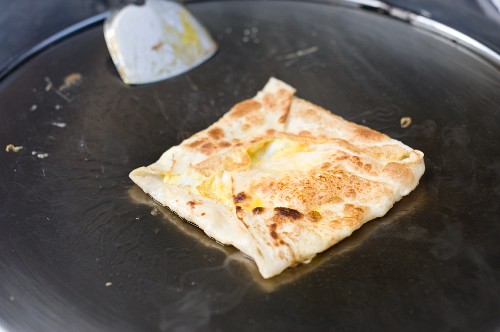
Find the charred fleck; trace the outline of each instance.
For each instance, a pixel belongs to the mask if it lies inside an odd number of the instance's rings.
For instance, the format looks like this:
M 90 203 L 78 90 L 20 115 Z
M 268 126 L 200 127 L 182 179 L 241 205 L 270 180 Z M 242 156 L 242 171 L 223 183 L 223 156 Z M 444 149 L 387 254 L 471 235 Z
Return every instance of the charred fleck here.
M 234 195 L 234 202 L 237 203 L 244 201 L 247 197 L 247 195 L 243 192 L 238 193 L 235 197 Z
M 264 208 L 262 207 L 257 207 L 252 210 L 252 211 L 254 215 L 262 214 L 264 212 Z
M 192 208 L 194 208 L 198 203 L 195 201 L 191 200 L 186 203 Z
M 278 215 L 296 220 L 297 219 L 299 219 L 303 217 L 303 214 L 298 211 L 297 210 L 283 207 L 277 207 L 273 209 L 277 212 Z

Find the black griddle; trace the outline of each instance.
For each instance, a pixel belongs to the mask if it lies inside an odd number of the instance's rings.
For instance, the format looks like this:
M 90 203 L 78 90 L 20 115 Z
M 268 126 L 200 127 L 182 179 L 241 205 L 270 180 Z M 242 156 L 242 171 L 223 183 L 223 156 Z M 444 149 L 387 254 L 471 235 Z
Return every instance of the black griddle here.
M 0 327 L 8 331 L 336 331 L 494 331 L 500 329 L 500 71 L 482 58 L 455 43 L 378 13 L 328 4 L 305 2 L 216 2 L 191 3 L 189 8 L 207 27 L 221 48 L 214 58 L 186 74 L 155 84 L 127 88 L 119 79 L 105 45 L 101 26 L 93 26 L 54 44 L 18 67 L 0 82 L 0 146 L 21 145 L 25 148 L 17 153 L 0 152 Z M 253 263 L 233 248 L 217 244 L 198 229 L 155 203 L 129 180 L 128 173 L 136 167 L 154 162 L 165 150 L 214 122 L 237 101 L 253 96 L 272 75 L 296 87 L 299 96 L 320 105 L 349 120 L 372 127 L 424 152 L 427 170 L 416 190 L 395 205 L 387 215 L 367 224 L 344 241 L 315 258 L 311 264 L 293 268 L 270 280 L 261 279 Z M 67 74 L 81 73 L 82 83 L 65 91 L 63 96 L 46 89 L 49 79 L 58 88 Z M 400 118 L 411 116 L 412 126 L 401 129 Z

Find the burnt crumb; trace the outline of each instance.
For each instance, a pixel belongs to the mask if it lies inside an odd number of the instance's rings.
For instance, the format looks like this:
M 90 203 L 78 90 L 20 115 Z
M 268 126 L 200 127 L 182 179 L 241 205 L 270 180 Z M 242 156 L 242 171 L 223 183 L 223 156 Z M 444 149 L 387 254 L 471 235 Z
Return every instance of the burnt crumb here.
M 271 231 L 270 233 L 271 237 L 273 237 L 275 239 L 279 238 L 278 237 L 277 233 L 275 231 Z
M 241 206 L 236 206 L 236 212 L 240 212 L 242 210 Z
M 159 215 L 160 212 L 159 211 L 155 206 L 151 211 L 151 215 L 155 216 Z
M 273 210 L 276 211 L 278 215 L 296 220 L 302 218 L 303 216 L 303 214 L 298 211 L 297 210 L 283 207 L 277 207 Z
M 201 216 L 205 216 L 205 215 L 204 211 L 202 214 L 201 212 Z
M 247 195 L 243 192 L 238 193 L 236 196 L 233 197 L 235 203 L 238 203 L 244 201 L 247 197 Z
M 12 144 L 8 144 L 5 149 L 6 152 L 18 152 L 23 149 L 23 146 L 15 146 Z
M 82 80 L 82 75 L 79 73 L 71 73 L 64 78 L 64 82 L 59 88 L 60 91 L 63 91 L 72 87 L 80 84 Z
M 257 207 L 252 210 L 252 211 L 254 215 L 262 214 L 264 212 L 264 208 L 262 207 Z
M 400 120 L 401 129 L 402 128 L 406 128 L 410 126 L 412 122 L 412 121 L 411 117 L 402 117 Z
M 287 243 L 285 241 L 281 240 L 278 242 L 282 245 L 285 245 Z

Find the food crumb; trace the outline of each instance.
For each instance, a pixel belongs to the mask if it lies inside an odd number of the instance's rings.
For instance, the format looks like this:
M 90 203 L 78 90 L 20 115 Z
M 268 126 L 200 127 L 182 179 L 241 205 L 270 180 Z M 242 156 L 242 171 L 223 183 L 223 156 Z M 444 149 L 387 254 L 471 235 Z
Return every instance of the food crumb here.
M 14 296 L 10 296 L 9 299 L 10 301 L 14 301 L 15 300 Z
M 62 107 L 60 104 L 56 104 L 54 108 L 57 110 L 61 109 Z
M 106 282 L 105 285 L 107 287 L 111 287 L 112 286 L 112 282 Z
M 16 152 L 16 153 L 23 149 L 23 146 L 15 146 L 12 144 L 8 144 L 5 149 L 6 152 Z
M 50 155 L 47 153 L 38 153 L 36 154 L 39 159 L 43 159 L 48 157 Z
M 151 215 L 155 216 L 159 215 L 159 211 L 155 206 L 151 211 Z
M 50 78 L 46 77 L 44 79 L 46 83 L 45 90 L 46 92 L 50 91 L 53 87 L 52 80 L 51 82 Z
M 35 104 L 34 104 L 30 107 L 30 111 L 34 111 L 39 107 Z
M 67 89 L 77 85 L 81 82 L 82 78 L 82 75 L 79 73 L 71 73 L 64 78 L 64 82 L 59 88 L 60 91 L 63 91 Z
M 412 122 L 412 121 L 411 117 L 402 117 L 400 121 L 400 124 L 402 128 L 406 128 L 410 126 Z
M 54 126 L 61 128 L 62 128 L 66 127 L 66 123 L 62 122 L 52 122 L 51 124 Z

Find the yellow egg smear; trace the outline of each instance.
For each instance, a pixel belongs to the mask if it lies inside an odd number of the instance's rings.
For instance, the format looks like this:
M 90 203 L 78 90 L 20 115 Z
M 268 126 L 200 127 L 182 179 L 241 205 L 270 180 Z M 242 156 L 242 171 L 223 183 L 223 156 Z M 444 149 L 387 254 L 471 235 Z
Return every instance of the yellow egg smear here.
M 259 207 L 264 207 L 265 205 L 263 201 L 260 197 L 253 197 L 253 195 L 249 203 L 246 202 L 242 204 L 240 206 L 246 210 L 251 211 L 256 208 Z
M 196 187 L 199 194 L 205 197 L 216 200 L 220 202 L 229 207 L 233 206 L 232 189 L 232 179 L 230 173 L 223 170 L 219 170 L 210 176 L 203 180 L 201 184 Z
M 256 145 L 247 150 L 248 153 L 251 160 L 251 167 L 254 168 L 259 167 L 263 164 L 275 161 L 279 159 L 286 158 L 300 152 L 306 152 L 309 150 L 307 144 L 286 138 L 276 138 L 270 141 L 257 142 Z
M 189 20 L 187 15 L 185 11 L 180 11 L 180 16 L 184 32 L 181 37 L 181 43 L 185 46 L 195 46 L 199 45 L 200 42 L 199 37 L 196 30 L 192 25 Z

